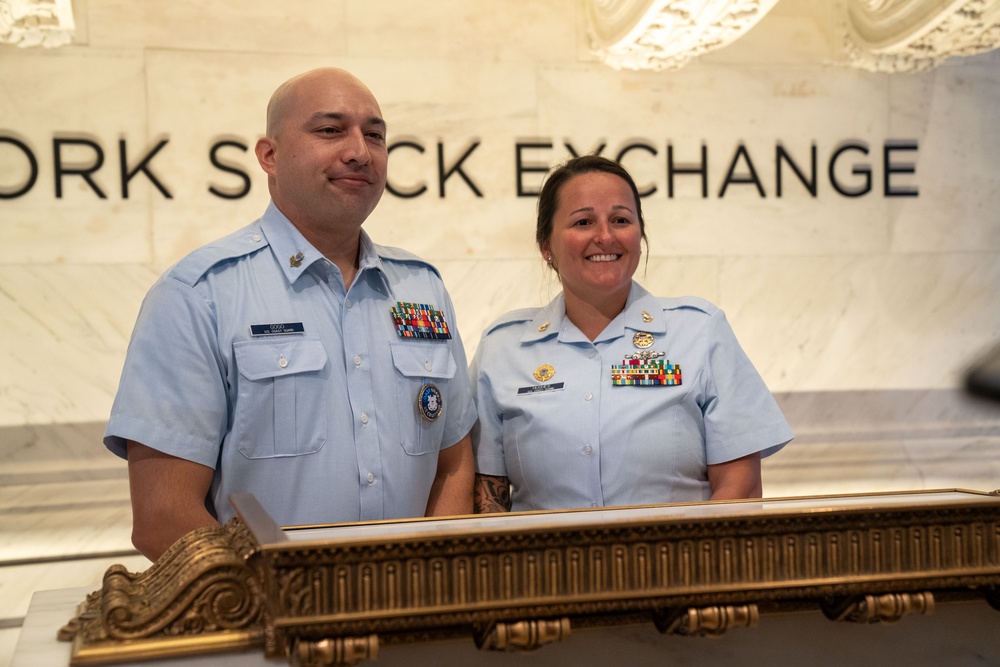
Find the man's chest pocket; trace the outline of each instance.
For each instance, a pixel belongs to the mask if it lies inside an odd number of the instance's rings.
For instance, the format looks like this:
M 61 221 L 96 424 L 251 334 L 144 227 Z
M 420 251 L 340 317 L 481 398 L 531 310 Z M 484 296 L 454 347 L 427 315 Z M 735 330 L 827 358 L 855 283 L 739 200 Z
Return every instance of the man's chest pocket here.
M 449 344 L 436 342 L 391 343 L 392 360 L 398 375 L 397 382 L 397 409 L 399 417 L 400 443 L 407 454 L 418 455 L 439 451 L 445 423 L 445 413 L 448 409 L 448 383 L 458 370 Z
M 252 340 L 235 342 L 234 352 L 239 375 L 233 429 L 235 442 L 241 453 L 250 459 L 293 456 L 314 453 L 324 445 L 327 432 L 327 382 L 323 371 L 329 359 L 320 339 L 300 338 L 282 338 L 271 340 Z

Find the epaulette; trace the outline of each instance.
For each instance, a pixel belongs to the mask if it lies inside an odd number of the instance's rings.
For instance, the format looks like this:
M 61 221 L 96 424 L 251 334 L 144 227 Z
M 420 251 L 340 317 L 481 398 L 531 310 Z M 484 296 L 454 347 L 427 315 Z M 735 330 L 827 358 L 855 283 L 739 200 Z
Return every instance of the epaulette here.
M 410 252 L 400 248 L 373 244 L 377 253 L 381 259 L 396 262 L 419 264 L 431 270 L 440 278 L 440 273 L 436 266 L 424 259 Z
M 709 301 L 703 298 L 695 296 L 684 296 L 680 297 L 658 297 L 657 299 L 662 305 L 664 310 L 696 309 L 710 315 L 718 311 L 718 307 Z
M 501 316 L 485 328 L 483 335 L 487 335 L 503 327 L 513 324 L 532 321 L 542 308 L 524 308 L 510 311 Z
M 193 251 L 183 258 L 168 271 L 169 276 L 188 286 L 193 286 L 214 267 L 223 262 L 253 254 L 268 246 L 267 240 L 263 237 L 258 224 L 255 223 Z

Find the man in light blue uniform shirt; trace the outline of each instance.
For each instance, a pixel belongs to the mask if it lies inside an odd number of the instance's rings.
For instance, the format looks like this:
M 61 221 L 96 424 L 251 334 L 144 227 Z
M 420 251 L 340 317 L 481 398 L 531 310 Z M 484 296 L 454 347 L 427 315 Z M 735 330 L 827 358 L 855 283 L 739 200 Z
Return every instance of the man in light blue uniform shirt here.
M 276 522 L 286 525 L 471 513 L 473 468 L 469 432 L 476 418 L 453 307 L 437 270 L 405 251 L 375 245 L 361 228 L 384 191 L 387 157 L 385 126 L 376 100 L 363 84 L 344 70 L 323 68 L 295 77 L 278 88 L 268 105 L 267 136 L 256 144 L 257 158 L 266 174 L 272 201 L 262 217 L 245 228 L 191 253 L 162 276 L 146 296 L 137 321 L 105 437 L 106 447 L 129 461 L 134 545 L 152 560 L 188 531 L 228 520 L 234 513 L 227 499 L 233 493 L 253 493 Z

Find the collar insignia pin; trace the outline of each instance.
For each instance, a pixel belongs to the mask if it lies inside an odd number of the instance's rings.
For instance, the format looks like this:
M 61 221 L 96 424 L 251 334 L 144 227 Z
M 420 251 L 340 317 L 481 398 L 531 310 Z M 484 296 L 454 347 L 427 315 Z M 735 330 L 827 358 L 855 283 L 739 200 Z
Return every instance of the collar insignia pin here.
M 297 252 L 296 254 L 290 257 L 290 267 L 295 268 L 301 266 L 304 255 L 302 252 Z
M 648 323 L 653 321 L 653 318 L 647 311 L 643 310 L 641 314 L 642 314 L 643 323 L 644 322 Z
M 548 321 L 537 327 L 538 332 L 544 332 L 550 325 L 550 321 L 549 323 Z

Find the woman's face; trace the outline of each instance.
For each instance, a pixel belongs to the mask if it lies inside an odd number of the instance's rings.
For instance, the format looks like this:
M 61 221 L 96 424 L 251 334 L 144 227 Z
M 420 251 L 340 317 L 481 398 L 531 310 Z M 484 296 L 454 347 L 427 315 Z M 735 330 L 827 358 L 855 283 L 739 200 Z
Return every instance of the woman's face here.
M 641 231 L 633 193 L 626 181 L 612 174 L 601 172 L 590 172 L 573 177 L 562 186 L 553 220 L 551 237 L 541 247 L 543 257 L 552 257 L 551 263 L 558 273 L 565 292 L 590 302 L 596 302 L 613 295 L 617 297 L 627 294 L 641 255 Z

